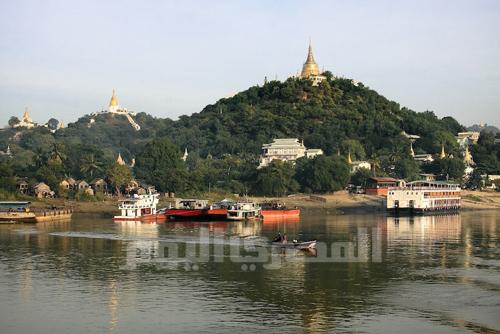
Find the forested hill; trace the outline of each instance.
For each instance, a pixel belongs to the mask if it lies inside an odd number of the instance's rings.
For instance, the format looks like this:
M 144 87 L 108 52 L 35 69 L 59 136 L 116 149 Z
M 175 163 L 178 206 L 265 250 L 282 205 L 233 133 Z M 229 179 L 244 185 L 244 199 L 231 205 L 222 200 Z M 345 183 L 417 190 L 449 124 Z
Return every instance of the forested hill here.
M 0 140 L 5 144 L 9 142 L 21 161 L 31 162 L 34 154 L 51 151 L 54 142 L 60 144 L 61 150 L 68 156 L 75 154 L 79 156 L 89 152 L 105 161 L 111 161 L 120 152 L 128 162 L 140 153 L 147 142 L 156 137 L 169 137 L 182 152 L 186 146 L 191 155 L 204 158 L 209 154 L 215 158 L 228 154 L 237 155 L 244 153 L 255 157 L 260 151 L 262 144 L 280 137 L 302 138 L 308 148 L 322 148 L 328 156 L 339 151 L 344 155 L 349 150 L 355 159 L 363 159 L 375 156 L 383 156 L 395 151 L 409 153 L 409 141 L 400 135 L 402 131 L 423 137 L 414 144 L 415 153 L 437 153 L 444 142 L 447 152 L 453 152 L 457 147 L 454 135 L 465 128 L 449 116 L 439 120 L 432 112 L 417 113 L 389 100 L 360 83 L 355 85 L 351 80 L 334 78 L 327 72 L 328 79 L 314 87 L 309 80 L 289 79 L 284 82 L 272 81 L 261 86 L 254 86 L 229 98 L 224 98 L 190 116 L 182 116 L 177 120 L 155 118 L 142 112 L 134 118 L 141 127 L 140 132 L 133 129 L 124 116 L 107 114 L 87 115 L 52 134 L 45 128 L 24 130 L 21 138 L 16 141 L 11 140 L 18 129 L 2 131 Z
M 465 129 L 451 117 L 440 119 L 431 112 L 417 113 L 406 108 L 401 108 L 399 104 L 389 100 L 360 83 L 356 85 L 349 79 L 334 79 L 330 78 L 314 88 L 308 80 L 289 79 L 284 82 L 272 81 L 261 87 L 255 86 L 230 98 L 222 99 L 213 105 L 209 105 L 200 112 L 189 116 L 184 116 L 160 133 L 172 138 L 179 147 L 198 151 L 203 158 L 209 153 L 216 156 L 228 153 L 259 153 L 262 143 L 269 142 L 272 138 L 287 137 L 295 137 L 303 139 L 308 148 L 322 148 L 328 155 L 339 151 L 345 152 L 348 146 L 356 146 L 357 142 L 361 143 L 366 154 L 370 155 L 382 150 L 391 150 L 396 143 L 400 141 L 402 131 L 423 137 L 415 145 L 416 151 L 436 153 L 443 142 L 450 150 L 456 146 L 454 136 L 459 131 Z

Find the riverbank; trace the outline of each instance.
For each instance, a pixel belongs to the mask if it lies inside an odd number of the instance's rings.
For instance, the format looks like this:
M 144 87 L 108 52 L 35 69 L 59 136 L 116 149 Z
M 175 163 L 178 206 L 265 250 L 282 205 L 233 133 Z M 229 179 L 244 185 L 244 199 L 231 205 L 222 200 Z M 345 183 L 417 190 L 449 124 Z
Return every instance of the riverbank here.
M 250 197 L 249 200 L 260 202 L 272 200 L 276 200 L 284 203 L 289 207 L 298 207 L 304 209 L 325 209 L 331 213 L 358 213 L 381 212 L 385 211 L 384 197 L 359 194 L 351 194 L 345 191 L 340 191 L 332 194 L 320 195 L 311 195 L 300 194 L 277 198 L 273 197 Z M 57 198 L 55 199 L 46 199 L 33 201 L 33 207 L 48 207 L 52 206 L 73 208 L 74 212 L 99 213 L 112 216 L 118 212 L 117 207 L 118 204 L 116 199 L 112 199 L 96 202 L 82 202 Z M 500 209 L 500 192 L 495 192 L 467 191 L 462 191 L 462 210 L 483 210 Z M 158 207 L 165 207 L 174 200 L 171 199 L 162 199 Z M 212 199 L 212 196 L 208 195 L 203 197 Z M 218 200 L 214 198 L 213 201 Z

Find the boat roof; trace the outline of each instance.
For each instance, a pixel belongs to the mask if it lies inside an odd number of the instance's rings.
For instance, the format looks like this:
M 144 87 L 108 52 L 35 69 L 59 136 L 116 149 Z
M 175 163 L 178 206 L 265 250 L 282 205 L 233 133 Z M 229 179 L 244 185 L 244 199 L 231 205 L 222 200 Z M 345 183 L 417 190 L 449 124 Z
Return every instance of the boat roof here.
M 0 201 L 0 205 L 27 205 L 32 203 L 29 201 Z

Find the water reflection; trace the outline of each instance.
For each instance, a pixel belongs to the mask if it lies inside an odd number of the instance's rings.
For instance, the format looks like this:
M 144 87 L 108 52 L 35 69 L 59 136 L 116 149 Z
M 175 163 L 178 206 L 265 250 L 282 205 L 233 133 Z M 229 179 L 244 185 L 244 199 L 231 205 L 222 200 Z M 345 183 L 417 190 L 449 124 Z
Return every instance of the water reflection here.
M 371 332 L 362 318 L 378 323 L 388 314 L 408 318 L 431 331 L 437 329 L 436 318 L 441 321 L 439 329 L 449 333 L 473 324 L 487 330 L 500 328 L 495 315 L 500 312 L 499 306 L 485 299 L 488 295 L 498 300 L 500 287 L 498 276 L 499 263 L 498 242 L 499 215 L 491 213 L 415 217 L 353 216 L 328 215 L 321 212 L 307 212 L 299 221 L 199 222 L 148 223 L 132 222 L 115 222 L 95 216 L 76 216 L 72 222 L 26 226 L 0 226 L 0 297 L 11 302 L 0 306 L 0 321 L 12 323 L 17 332 L 26 332 L 37 323 L 18 314 L 42 315 L 39 302 L 49 312 L 71 320 L 74 333 L 90 331 L 129 332 L 140 330 L 153 331 L 168 328 L 188 331 L 233 332 L 237 327 L 252 330 L 284 330 L 314 332 L 337 329 L 342 331 Z M 240 241 L 272 238 L 277 231 L 302 240 L 316 239 L 328 246 L 314 255 L 266 248 L 273 268 L 250 258 L 235 260 L 232 256 L 236 250 L 244 256 L 254 255 L 261 251 L 258 247 L 245 247 Z M 167 266 L 154 266 L 166 258 L 164 245 L 177 244 L 181 252 L 187 253 L 191 246 L 198 259 L 209 254 L 207 262 L 184 261 Z M 467 314 L 461 314 L 447 294 L 451 290 L 464 292 L 468 300 L 482 300 L 481 304 L 467 311 L 477 318 L 473 322 Z M 429 300 L 438 300 L 449 313 L 435 312 L 431 321 L 427 312 Z M 63 333 L 67 331 L 62 321 L 44 332 Z M 70 315 L 65 311 L 80 308 L 90 321 Z M 344 257 L 337 261 L 330 261 L 333 250 L 340 252 L 343 246 Z M 411 297 L 394 298 L 403 292 Z M 352 261 L 344 256 L 352 252 Z M 374 254 L 381 254 L 375 262 Z M 168 326 L 182 324 L 181 328 Z

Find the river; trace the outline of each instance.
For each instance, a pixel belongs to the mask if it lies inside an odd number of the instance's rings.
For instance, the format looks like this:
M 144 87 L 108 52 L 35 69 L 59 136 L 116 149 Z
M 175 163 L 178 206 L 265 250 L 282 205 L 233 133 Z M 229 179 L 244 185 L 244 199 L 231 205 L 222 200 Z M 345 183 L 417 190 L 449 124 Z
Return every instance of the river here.
M 215 222 L 119 223 L 98 215 L 78 214 L 71 221 L 30 225 L 0 225 L 0 333 L 234 333 L 262 332 L 431 333 L 500 332 L 500 211 L 465 212 L 456 215 L 407 218 L 395 218 L 382 215 L 334 215 L 318 210 L 305 211 L 297 221 Z M 286 233 L 289 239 L 318 240 L 317 252 L 286 250 L 268 246 L 266 241 L 278 232 Z

